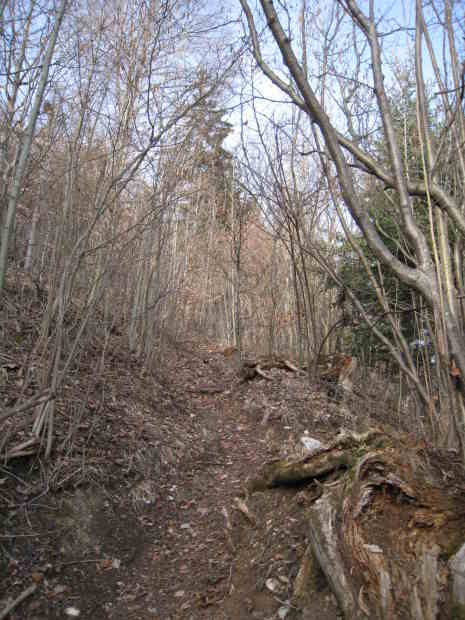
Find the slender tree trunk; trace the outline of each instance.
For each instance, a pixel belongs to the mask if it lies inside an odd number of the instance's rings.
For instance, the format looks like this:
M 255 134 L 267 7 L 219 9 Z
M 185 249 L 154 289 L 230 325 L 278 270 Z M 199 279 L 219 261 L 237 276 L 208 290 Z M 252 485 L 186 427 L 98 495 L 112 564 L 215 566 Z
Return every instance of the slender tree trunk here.
M 8 201 L 8 207 L 0 241 L 0 296 L 3 290 L 6 275 L 8 258 L 8 250 L 12 231 L 14 227 L 17 206 L 26 169 L 38 116 L 39 114 L 48 80 L 49 71 L 60 29 L 67 5 L 67 0 L 62 0 L 57 13 L 52 31 L 43 62 L 38 86 L 25 135 L 22 143 L 17 166 L 15 172 L 13 182 Z

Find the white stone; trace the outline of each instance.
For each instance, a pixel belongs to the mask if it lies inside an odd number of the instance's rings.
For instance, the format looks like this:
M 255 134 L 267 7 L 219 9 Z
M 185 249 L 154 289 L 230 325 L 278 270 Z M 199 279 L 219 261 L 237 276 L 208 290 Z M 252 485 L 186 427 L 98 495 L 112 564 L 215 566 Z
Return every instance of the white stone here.
M 311 455 L 315 454 L 320 451 L 325 447 L 320 441 L 311 437 L 307 435 L 303 435 L 300 439 L 300 442 L 304 449 L 306 455 Z
M 276 592 L 280 589 L 280 585 L 278 580 L 274 578 L 270 578 L 266 580 L 265 584 L 268 590 L 272 592 Z

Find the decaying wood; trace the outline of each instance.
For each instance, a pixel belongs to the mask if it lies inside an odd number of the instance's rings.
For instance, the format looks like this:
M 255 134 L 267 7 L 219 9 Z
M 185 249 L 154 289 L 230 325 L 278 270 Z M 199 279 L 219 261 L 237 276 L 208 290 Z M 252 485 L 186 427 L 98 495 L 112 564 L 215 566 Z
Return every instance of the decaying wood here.
M 335 395 L 337 391 L 351 390 L 352 386 L 351 381 L 351 377 L 357 365 L 357 360 L 353 357 L 339 354 L 333 356 L 325 361 L 321 361 L 317 366 L 317 378 L 328 385 L 328 393 L 330 396 Z M 259 377 L 270 381 L 274 378 L 266 372 L 275 369 L 301 374 L 305 374 L 305 368 L 301 369 L 287 359 L 276 357 L 269 358 L 251 359 L 246 359 L 242 361 L 240 372 L 243 381 L 249 381 Z
M 273 357 L 268 358 L 250 359 L 243 359 L 241 366 L 241 376 L 243 381 L 247 381 L 259 377 L 265 378 L 267 380 L 273 380 L 273 377 L 268 374 L 267 371 L 275 369 L 284 370 L 296 373 L 303 373 L 300 369 L 289 361 L 283 358 Z
M 313 504 L 311 515 L 310 537 L 312 553 L 318 562 L 326 577 L 331 588 L 337 599 L 345 618 L 357 619 L 366 617 L 364 612 L 359 603 L 356 595 L 355 588 L 351 587 L 352 580 L 350 572 L 346 567 L 343 549 L 340 544 L 338 519 L 340 502 L 342 501 L 343 490 L 339 487 L 325 495 L 325 499 L 321 499 Z
M 221 352 L 224 357 L 230 357 L 236 353 L 238 352 L 238 351 L 237 347 L 233 346 L 231 346 L 222 350 Z
M 352 377 L 357 365 L 357 359 L 350 356 L 339 355 L 333 357 L 331 361 L 327 367 L 319 370 L 317 378 L 327 386 L 327 392 L 329 397 L 341 398 L 347 392 L 352 392 Z
M 249 484 L 250 490 L 255 491 L 275 487 L 273 486 L 296 484 L 322 476 L 342 467 L 346 468 L 352 465 L 353 460 L 350 454 L 345 450 L 333 450 L 330 452 L 321 453 L 315 457 L 308 457 L 298 460 L 287 459 L 272 461 L 265 465 L 262 471 L 262 475 L 258 478 L 253 479 Z
M 293 458 L 274 460 L 264 465 L 259 476 L 249 481 L 249 490 L 253 491 L 269 489 L 275 486 L 295 484 L 321 477 L 338 470 L 353 467 L 356 463 L 356 454 L 351 452 L 350 448 L 364 444 L 381 438 L 384 434 L 378 429 L 372 429 L 366 433 L 360 434 L 345 431 L 341 431 L 335 440 L 329 446 L 313 456 L 306 456 L 295 459 Z
M 438 617 L 448 617 L 454 603 L 451 585 L 451 568 L 447 559 L 465 542 L 462 527 L 465 508 L 463 493 L 451 491 L 450 487 L 444 484 L 440 469 L 432 466 L 423 446 L 410 446 L 401 437 L 394 438 L 375 428 L 363 434 L 343 432 L 328 446 L 315 455 L 271 461 L 265 464 L 260 474 L 247 485 L 250 492 L 261 491 L 282 485 L 318 484 L 323 491 L 310 500 L 307 513 L 310 545 L 308 553 L 317 560 L 338 601 L 345 618 L 353 618 L 434 620 Z M 300 581 L 307 572 L 302 568 Z M 299 590 L 301 598 L 303 586 L 300 582 Z

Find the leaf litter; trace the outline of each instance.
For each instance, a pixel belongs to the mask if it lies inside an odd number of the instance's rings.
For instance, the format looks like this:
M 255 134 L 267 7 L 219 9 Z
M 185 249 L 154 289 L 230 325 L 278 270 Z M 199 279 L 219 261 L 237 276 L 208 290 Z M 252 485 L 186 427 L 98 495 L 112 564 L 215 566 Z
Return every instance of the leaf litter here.
M 54 467 L 46 472 L 41 463 L 32 459 L 12 463 L 2 476 L 2 520 L 0 544 L 4 553 L 0 565 L 0 612 L 10 598 L 19 596 L 35 578 L 37 590 L 10 614 L 11 619 L 68 618 L 79 611 L 79 618 L 173 620 L 178 619 L 305 618 L 292 602 L 293 584 L 308 542 L 304 511 L 293 490 L 247 495 L 247 481 L 265 461 L 288 453 L 307 427 L 324 442 L 333 431 L 331 423 L 325 425 L 321 395 L 309 386 L 305 377 L 289 375 L 285 370 L 274 373 L 272 381 L 241 382 L 231 359 L 227 360 L 210 345 L 207 363 L 204 343 L 187 342 L 166 351 L 162 370 L 143 372 L 121 342 L 114 342 L 105 356 L 110 370 L 104 381 L 94 378 L 92 356 L 83 360 L 65 397 L 73 403 L 86 394 L 89 405 L 80 420 L 82 431 L 77 434 L 71 451 L 56 456 Z M 327 586 L 313 600 L 320 618 L 337 618 L 337 607 Z M 35 490 L 25 496 L 24 487 Z

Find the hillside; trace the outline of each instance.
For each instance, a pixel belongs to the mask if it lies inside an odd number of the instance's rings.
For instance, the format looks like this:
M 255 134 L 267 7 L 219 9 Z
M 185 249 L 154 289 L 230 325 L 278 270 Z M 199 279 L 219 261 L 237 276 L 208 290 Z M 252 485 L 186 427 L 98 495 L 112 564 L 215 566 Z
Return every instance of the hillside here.
M 465 618 L 465 118 L 464 16 L 461 2 L 395 2 L 344 0 L 286 2 L 235 0 L 84 0 L 0 1 L 0 618 L 110 618 L 306 620 L 317 618 L 428 620 Z
M 380 422 L 370 415 L 370 401 L 347 396 L 343 402 L 329 398 L 322 385 L 309 385 L 307 376 L 284 369 L 267 370 L 267 377 L 245 381 L 217 344 L 192 340 L 165 345 L 163 364 L 150 372 L 144 371 L 116 333 L 106 342 L 104 361 L 99 341 L 82 353 L 57 401 L 55 424 L 58 440 L 50 460 L 45 461 L 37 445 L 35 454 L 11 457 L 1 468 L 1 556 L 0 617 L 36 619 L 72 617 L 121 619 L 326 618 L 339 618 L 338 605 L 322 573 L 308 570 L 308 508 L 317 496 L 313 486 L 299 485 L 250 495 L 250 484 L 266 463 L 298 454 L 301 438 L 307 435 L 330 443 L 341 428 L 363 431 Z M 27 346 L 27 334 L 34 331 L 34 304 L 18 330 L 13 309 L 25 291 L 12 291 L 3 310 L 3 324 L 11 335 L 2 354 L 2 401 L 13 403 L 29 365 L 39 371 L 41 362 Z M 463 481 L 460 463 L 435 453 L 452 474 L 451 488 Z M 15 424 L 10 419 L 4 427 L 4 437 Z M 13 612 L 4 616 L 9 605 L 16 602 Z M 27 428 L 17 434 L 26 441 Z M 387 408 L 376 410 L 386 416 Z
M 248 480 L 265 459 L 282 454 L 306 428 L 328 437 L 336 420 L 327 415 L 326 396 L 308 387 L 306 379 L 285 371 L 277 371 L 271 386 L 267 381 L 241 382 L 231 361 L 212 344 L 196 342 L 171 343 L 165 352 L 163 366 L 147 374 L 115 334 L 106 345 L 104 368 L 100 366 L 102 352 L 97 341 L 81 357 L 56 405 L 57 447 L 48 463 L 39 455 L 17 456 L 1 467 L 1 611 L 32 585 L 37 589 L 9 616 L 13 618 L 61 618 L 75 607 L 83 618 L 171 618 L 250 617 L 264 617 L 280 607 L 277 597 L 288 601 L 304 547 L 305 531 L 302 525 L 302 510 L 291 496 L 259 497 L 248 504 L 252 518 L 240 511 Z M 13 336 L 2 354 L 2 402 L 14 403 L 26 363 L 41 364 L 25 346 L 27 334 L 34 330 L 34 312 L 31 306 L 30 324 L 21 324 L 21 342 Z M 280 578 L 280 597 L 268 592 L 263 583 L 271 577 Z M 333 611 L 327 617 L 334 617 L 334 604 L 326 588 L 318 604 Z M 12 316 L 7 326 L 14 335 L 15 320 Z M 7 309 L 12 310 L 13 295 Z

